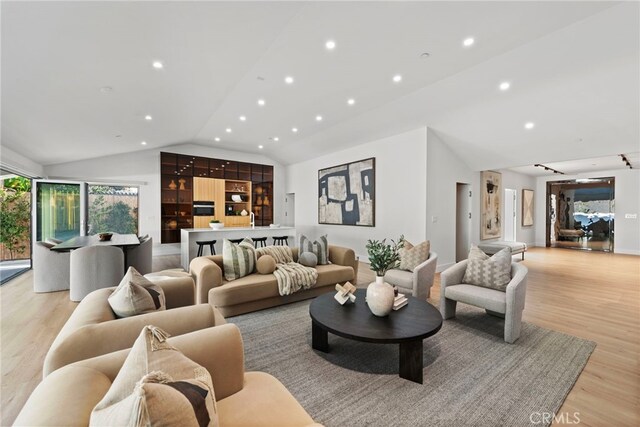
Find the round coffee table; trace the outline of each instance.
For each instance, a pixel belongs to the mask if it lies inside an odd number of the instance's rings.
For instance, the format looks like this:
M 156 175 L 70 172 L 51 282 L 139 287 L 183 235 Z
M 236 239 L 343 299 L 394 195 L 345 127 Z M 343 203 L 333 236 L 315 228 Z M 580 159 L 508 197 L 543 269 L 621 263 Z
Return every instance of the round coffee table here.
M 396 311 L 392 311 L 387 317 L 376 317 L 369 309 L 365 301 L 366 291 L 361 288 L 355 291 L 356 299 L 355 303 L 346 303 L 343 307 L 335 300 L 332 292 L 317 297 L 311 302 L 309 311 L 312 322 L 312 348 L 324 352 L 329 352 L 328 337 L 328 332 L 351 340 L 383 344 L 399 344 L 399 377 L 422 384 L 423 380 L 423 339 L 433 335 L 439 331 L 443 321 L 440 312 L 427 302 L 408 295 L 408 305 Z

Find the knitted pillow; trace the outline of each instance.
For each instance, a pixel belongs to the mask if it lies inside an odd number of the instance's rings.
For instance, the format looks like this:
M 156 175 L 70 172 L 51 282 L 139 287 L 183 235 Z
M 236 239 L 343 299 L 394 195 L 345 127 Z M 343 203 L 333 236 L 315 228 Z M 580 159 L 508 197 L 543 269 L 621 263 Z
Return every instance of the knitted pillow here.
M 310 267 L 314 267 L 318 264 L 318 260 L 316 255 L 314 253 L 310 252 L 305 252 L 300 255 L 299 254 L 298 263 L 304 266 Z
M 416 267 L 424 262 L 429 258 L 430 248 L 430 241 L 426 241 L 414 246 L 406 240 L 403 248 L 399 250 L 400 260 L 399 269 L 413 272 Z
M 235 280 L 253 273 L 255 269 L 256 261 L 256 251 L 252 239 L 246 238 L 239 244 L 235 244 L 224 238 L 223 247 L 223 258 L 224 276 L 227 281 Z
M 108 302 L 117 317 L 123 318 L 166 309 L 165 295 L 161 288 L 144 277 L 134 267 L 130 267 L 118 286 L 108 298 Z
M 506 247 L 490 257 L 473 244 L 469 253 L 467 266 L 463 280 L 463 283 L 484 287 L 505 292 L 507 286 L 511 280 L 511 260 L 512 262 L 511 248 Z
M 317 258 L 317 264 L 320 265 L 330 264 L 329 259 L 329 255 L 327 235 L 321 236 L 318 241 L 311 242 L 305 235 L 301 235 L 299 242 L 299 254 L 302 254 L 306 252 L 311 252 L 315 254 Z
M 145 326 L 135 342 L 110 388 L 91 413 L 90 425 L 157 425 L 161 423 L 168 425 L 207 426 L 211 427 L 218 426 L 218 418 L 212 381 L 209 373 L 206 369 L 185 356 L 166 342 L 167 334 L 159 328 L 152 326 Z M 175 425 L 162 417 L 171 417 L 167 420 L 180 420 Z M 174 392 L 166 387 L 173 388 L 178 392 Z

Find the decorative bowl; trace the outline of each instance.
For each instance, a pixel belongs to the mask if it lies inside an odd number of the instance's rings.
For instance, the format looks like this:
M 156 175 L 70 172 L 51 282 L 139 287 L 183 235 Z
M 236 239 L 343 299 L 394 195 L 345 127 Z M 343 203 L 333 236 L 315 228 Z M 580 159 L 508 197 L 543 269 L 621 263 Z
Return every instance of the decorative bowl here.
M 213 230 L 218 230 L 224 228 L 224 223 L 209 223 L 210 228 L 215 229 Z
M 113 235 L 113 233 L 99 233 L 98 236 L 100 241 L 110 241 Z

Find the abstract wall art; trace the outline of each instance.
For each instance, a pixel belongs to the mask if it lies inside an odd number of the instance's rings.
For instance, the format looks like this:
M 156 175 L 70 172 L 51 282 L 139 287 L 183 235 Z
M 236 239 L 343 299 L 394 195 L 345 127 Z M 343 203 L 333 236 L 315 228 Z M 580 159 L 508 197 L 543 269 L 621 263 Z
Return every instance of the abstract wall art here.
M 481 198 L 481 240 L 493 239 L 501 237 L 502 217 L 502 200 L 501 196 L 502 190 L 501 173 L 490 171 L 481 171 L 481 186 L 480 190 Z
M 319 170 L 318 175 L 318 224 L 330 224 L 360 226 L 375 226 L 375 158 L 367 159 Z
M 522 226 L 524 227 L 533 226 L 534 222 L 534 190 L 528 189 L 522 189 Z

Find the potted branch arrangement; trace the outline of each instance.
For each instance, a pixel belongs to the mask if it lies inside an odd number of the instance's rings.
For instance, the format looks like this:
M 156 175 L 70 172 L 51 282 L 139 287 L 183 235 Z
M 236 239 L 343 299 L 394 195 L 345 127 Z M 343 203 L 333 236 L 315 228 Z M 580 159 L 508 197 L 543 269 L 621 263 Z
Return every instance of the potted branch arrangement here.
M 370 267 L 376 274 L 376 281 L 368 285 L 366 295 L 367 304 L 374 315 L 381 317 L 387 316 L 392 310 L 395 296 L 393 287 L 384 281 L 384 276 L 387 271 L 396 267 L 399 263 L 400 257 L 398 251 L 404 247 L 404 236 L 400 236 L 397 242 L 391 239 L 391 244 L 387 244 L 385 239 L 381 241 L 375 240 L 368 240 L 366 247 L 369 257 Z
M 209 223 L 210 228 L 217 230 L 224 228 L 224 223 L 222 223 L 218 220 L 212 219 Z

